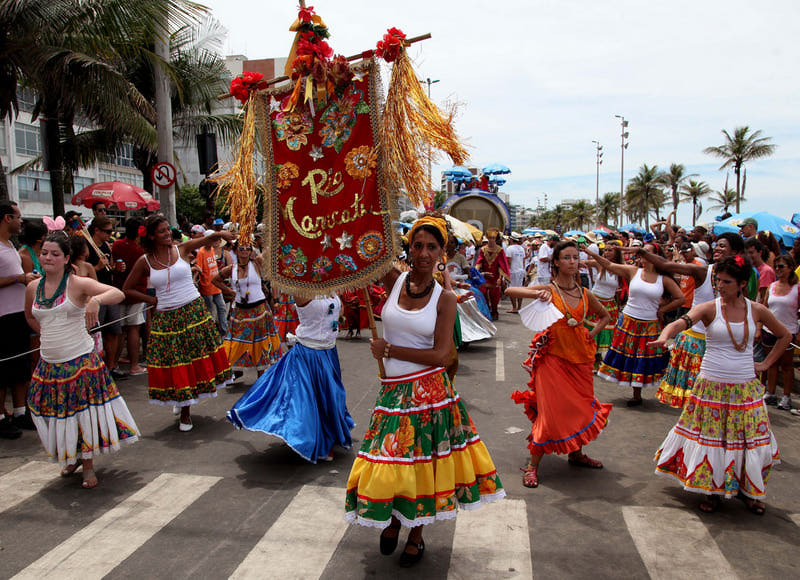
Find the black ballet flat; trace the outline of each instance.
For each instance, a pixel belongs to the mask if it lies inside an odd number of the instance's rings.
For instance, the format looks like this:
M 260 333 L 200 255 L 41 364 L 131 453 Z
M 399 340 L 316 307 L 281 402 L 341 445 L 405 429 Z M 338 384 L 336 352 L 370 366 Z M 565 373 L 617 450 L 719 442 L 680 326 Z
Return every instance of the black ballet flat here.
M 399 532 L 401 527 L 400 523 L 396 526 L 389 526 L 380 533 L 380 552 L 384 555 L 391 555 L 395 550 L 398 544 Z M 387 530 L 396 530 L 397 534 L 393 537 L 388 537 L 384 535 Z
M 423 539 L 418 544 L 409 540 L 406 545 L 410 545 L 417 548 L 417 554 L 411 554 L 404 551 L 401 555 L 399 561 L 399 566 L 405 568 L 411 567 L 418 563 L 423 558 L 425 546 Z

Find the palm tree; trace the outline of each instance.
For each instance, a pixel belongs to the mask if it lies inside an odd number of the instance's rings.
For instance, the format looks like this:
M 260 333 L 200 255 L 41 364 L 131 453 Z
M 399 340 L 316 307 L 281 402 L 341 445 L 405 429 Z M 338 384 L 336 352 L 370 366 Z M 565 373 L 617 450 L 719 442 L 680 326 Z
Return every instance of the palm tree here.
M 583 230 L 583 224 L 590 221 L 594 213 L 592 205 L 585 200 L 579 200 L 572 205 L 569 212 L 569 220 L 575 225 L 575 229 Z
M 698 217 L 702 212 L 702 204 L 699 204 L 699 199 L 712 193 L 711 189 L 706 182 L 700 181 L 690 180 L 688 184 L 683 184 L 681 188 L 682 196 L 684 200 L 692 200 L 693 214 L 692 225 L 694 226 Z
M 663 173 L 663 184 L 671 191 L 672 199 L 673 211 L 677 212 L 679 201 L 679 190 L 683 182 L 688 178 L 696 176 L 696 174 L 686 174 L 684 165 L 673 163 L 670 166 L 669 171 Z
M 601 222 L 608 227 L 608 224 L 616 221 L 619 204 L 619 193 L 615 192 L 609 192 L 604 194 L 599 200 L 596 210 L 597 216 L 601 218 Z
M 65 158 L 62 137 L 72 132 L 72 120 L 79 114 L 93 125 L 112 129 L 127 136 L 128 143 L 155 144 L 153 125 L 155 114 L 151 106 L 117 68 L 137 46 L 135 39 L 138 31 L 180 28 L 196 21 L 203 8 L 183 0 L 141 0 L 134 3 L 114 0 L 98 0 L 91 2 L 75 2 L 71 0 L 19 0 L 3 3 L 0 13 L 0 118 L 17 114 L 16 89 L 21 80 L 37 91 L 39 97 L 33 113 L 34 119 L 41 115 L 44 122 L 43 145 L 46 168 L 50 175 L 54 214 L 64 214 L 64 175 L 72 170 Z M 3 177 L 0 192 L 6 187 L 4 171 L 0 168 Z
M 659 201 L 658 207 L 663 202 L 660 196 L 656 199 L 657 193 L 662 193 L 661 186 L 663 182 L 663 178 L 656 165 L 650 166 L 643 164 L 636 176 L 629 181 L 626 191 L 625 201 L 628 212 L 631 217 L 644 218 L 645 222 L 645 228 L 649 230 L 649 213 L 655 202 Z
M 726 176 L 724 187 L 721 191 L 713 191 L 710 197 L 713 204 L 708 207 L 711 209 L 715 209 L 722 210 L 723 213 L 727 213 L 730 207 L 736 204 L 736 193 L 735 189 L 730 188 L 728 184 L 728 176 Z M 742 201 L 746 201 L 744 194 L 742 192 L 741 199 Z
M 756 130 L 751 133 L 748 125 L 734 128 L 733 136 L 726 130 L 721 130 L 726 140 L 721 146 L 708 147 L 703 150 L 704 153 L 724 159 L 724 163 L 720 166 L 720 170 L 732 166 L 736 176 L 736 213 L 740 213 L 741 195 L 742 190 L 741 183 L 741 173 L 743 165 L 750 160 L 768 157 L 774 153 L 776 145 L 769 143 L 772 138 L 761 136 L 761 130 Z

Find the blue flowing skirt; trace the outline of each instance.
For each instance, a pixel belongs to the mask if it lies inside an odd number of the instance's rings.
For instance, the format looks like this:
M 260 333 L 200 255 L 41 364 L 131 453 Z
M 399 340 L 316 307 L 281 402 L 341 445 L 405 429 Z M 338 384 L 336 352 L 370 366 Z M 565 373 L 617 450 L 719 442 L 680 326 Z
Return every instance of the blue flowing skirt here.
M 267 370 L 235 404 L 226 417 L 238 428 L 266 433 L 280 438 L 304 459 L 313 463 L 322 458 L 326 458 L 336 443 L 348 449 L 352 443 L 350 431 L 355 425 L 346 407 L 346 395 L 342 381 L 337 349 L 315 350 L 298 343 L 292 348 L 274 365 Z

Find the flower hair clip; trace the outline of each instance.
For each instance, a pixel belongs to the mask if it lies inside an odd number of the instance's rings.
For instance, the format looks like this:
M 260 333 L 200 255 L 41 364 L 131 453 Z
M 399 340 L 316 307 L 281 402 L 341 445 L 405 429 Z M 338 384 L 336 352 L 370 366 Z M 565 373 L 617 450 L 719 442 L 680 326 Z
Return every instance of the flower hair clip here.
M 63 230 L 66 224 L 65 220 L 62 216 L 58 216 L 54 219 L 48 216 L 44 216 L 42 219 L 47 228 L 48 232 Z
M 737 266 L 742 267 L 745 265 L 745 261 L 743 256 L 741 255 L 736 255 L 734 258 L 734 262 L 735 262 Z

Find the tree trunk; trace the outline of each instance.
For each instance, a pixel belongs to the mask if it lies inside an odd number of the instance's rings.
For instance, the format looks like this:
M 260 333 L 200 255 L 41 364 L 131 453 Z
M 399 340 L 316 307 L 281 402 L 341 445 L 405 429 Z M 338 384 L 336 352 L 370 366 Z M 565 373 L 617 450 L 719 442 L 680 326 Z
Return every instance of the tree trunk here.
M 696 224 L 696 217 L 697 213 L 696 208 L 696 198 L 692 197 L 693 213 L 693 219 L 692 223 L 693 229 Z
M 734 168 L 736 176 L 736 214 L 740 213 L 740 175 L 741 167 L 737 164 Z
M 7 181 L 7 177 L 6 173 L 5 168 L 2 162 L 2 158 L 0 158 L 0 202 L 9 200 L 9 194 Z
M 57 101 L 45 95 L 43 106 L 44 114 L 41 121 L 44 126 L 43 148 L 45 155 L 45 166 L 50 178 L 53 214 L 55 216 L 64 215 L 65 211 L 64 196 L 63 166 L 63 153 L 61 145 L 58 108 Z
M 673 211 L 677 213 L 678 206 L 679 202 L 678 188 L 676 184 L 675 186 L 672 187 L 672 195 Z

